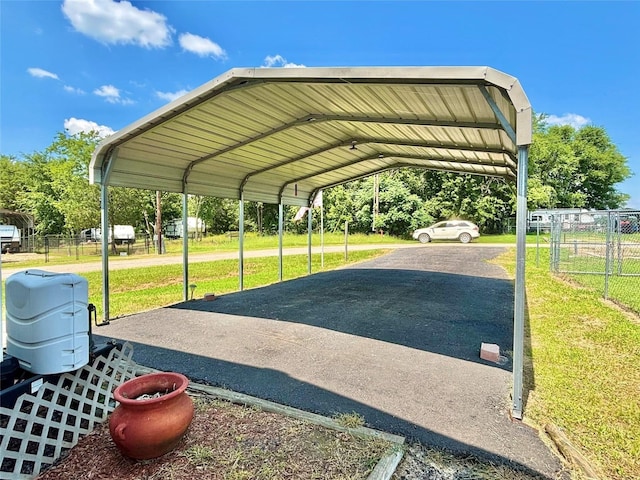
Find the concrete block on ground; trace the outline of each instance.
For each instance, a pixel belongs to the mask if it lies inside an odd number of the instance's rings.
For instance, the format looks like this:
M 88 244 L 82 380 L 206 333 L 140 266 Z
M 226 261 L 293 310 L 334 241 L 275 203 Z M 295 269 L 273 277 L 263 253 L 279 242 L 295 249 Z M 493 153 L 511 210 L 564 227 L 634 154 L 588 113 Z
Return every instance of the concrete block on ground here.
M 499 345 L 486 343 L 481 343 L 480 358 L 489 361 L 498 363 L 500 359 L 500 350 Z

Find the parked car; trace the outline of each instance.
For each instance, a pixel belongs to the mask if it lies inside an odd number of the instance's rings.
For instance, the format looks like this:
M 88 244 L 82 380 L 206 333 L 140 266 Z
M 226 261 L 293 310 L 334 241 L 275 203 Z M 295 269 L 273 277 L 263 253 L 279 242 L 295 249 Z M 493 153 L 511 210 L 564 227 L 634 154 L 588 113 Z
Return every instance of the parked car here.
M 624 216 L 620 218 L 620 233 L 635 233 L 640 232 L 640 223 L 637 217 L 633 215 L 627 215 L 629 216 Z
M 468 243 L 472 240 L 480 236 L 478 226 L 471 222 L 460 220 L 447 220 L 435 224 L 429 227 L 415 230 L 412 237 L 422 243 L 427 243 L 433 240 L 458 240 L 463 243 Z

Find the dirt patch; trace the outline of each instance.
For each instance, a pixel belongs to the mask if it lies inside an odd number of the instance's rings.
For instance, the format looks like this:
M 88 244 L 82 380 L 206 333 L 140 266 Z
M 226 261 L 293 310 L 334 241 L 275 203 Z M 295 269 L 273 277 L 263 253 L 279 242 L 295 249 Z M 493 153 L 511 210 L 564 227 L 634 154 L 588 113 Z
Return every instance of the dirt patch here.
M 138 479 L 169 479 L 180 480 L 203 479 L 314 479 L 365 479 L 383 455 L 393 447 L 391 443 L 377 438 L 363 438 L 326 428 L 285 416 L 210 398 L 196 398 L 194 418 L 184 438 L 175 450 L 157 459 L 137 461 L 122 456 L 111 439 L 107 421 L 85 437 L 60 460 L 37 478 L 43 480 L 79 478 L 131 480 Z

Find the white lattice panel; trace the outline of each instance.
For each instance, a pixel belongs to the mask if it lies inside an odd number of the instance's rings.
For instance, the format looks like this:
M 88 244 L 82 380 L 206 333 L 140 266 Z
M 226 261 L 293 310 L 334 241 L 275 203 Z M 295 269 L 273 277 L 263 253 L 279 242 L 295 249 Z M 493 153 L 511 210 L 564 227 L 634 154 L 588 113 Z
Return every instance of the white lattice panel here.
M 110 351 L 108 358 L 98 357 L 95 361 L 72 374 L 62 374 L 56 385 L 45 383 L 34 395 L 26 394 L 20 396 L 13 409 L 0 408 L 0 480 L 29 479 L 38 475 L 43 468 L 51 464 L 64 453 L 78 443 L 80 438 L 93 430 L 96 424 L 103 422 L 116 406 L 112 396 L 113 391 L 118 385 L 135 376 L 136 365 L 132 360 L 133 348 L 129 343 L 125 343 L 121 350 L 115 348 Z

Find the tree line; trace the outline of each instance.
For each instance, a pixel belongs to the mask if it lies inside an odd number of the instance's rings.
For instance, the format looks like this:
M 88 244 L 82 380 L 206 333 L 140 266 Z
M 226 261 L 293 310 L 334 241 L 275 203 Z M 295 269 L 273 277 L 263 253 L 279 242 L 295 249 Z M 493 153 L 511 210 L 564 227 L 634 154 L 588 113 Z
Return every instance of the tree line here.
M 374 230 L 400 236 L 410 235 L 413 230 L 443 219 L 460 218 L 474 221 L 485 233 L 501 231 L 506 222 L 515 215 L 515 185 L 495 178 L 412 169 L 397 169 L 328 189 L 323 194 L 325 230 L 340 231 L 348 221 L 350 231 L 364 233 Z M 43 235 L 59 234 L 78 235 L 82 230 L 100 225 L 100 187 L 88 184 L 88 168 L 92 153 L 100 139 L 96 132 L 71 135 L 61 132 L 45 150 L 14 157 L 0 154 L 0 208 L 32 214 L 37 234 Z M 578 129 L 568 126 L 550 126 L 545 123 L 545 114 L 534 117 L 534 134 L 529 156 L 528 208 L 557 208 L 613 209 L 623 207 L 629 197 L 616 189 L 616 185 L 632 175 L 626 161 L 603 127 L 589 125 Z M 134 189 L 110 187 L 108 192 L 110 205 L 109 220 L 111 225 L 132 225 L 150 238 L 156 233 L 156 215 L 160 210 L 163 221 L 181 217 L 182 203 L 180 194 Z M 238 229 L 239 215 L 238 200 L 191 196 L 189 200 L 189 215 L 204 219 L 207 232 L 220 233 Z M 278 206 L 257 202 L 245 202 L 245 229 L 269 234 L 277 232 Z M 285 230 L 296 232 L 306 231 L 307 223 L 293 220 L 299 207 L 285 207 Z M 315 229 L 319 221 L 319 212 L 315 209 L 313 220 Z M 377 211 L 374 216 L 374 197 L 377 197 Z

